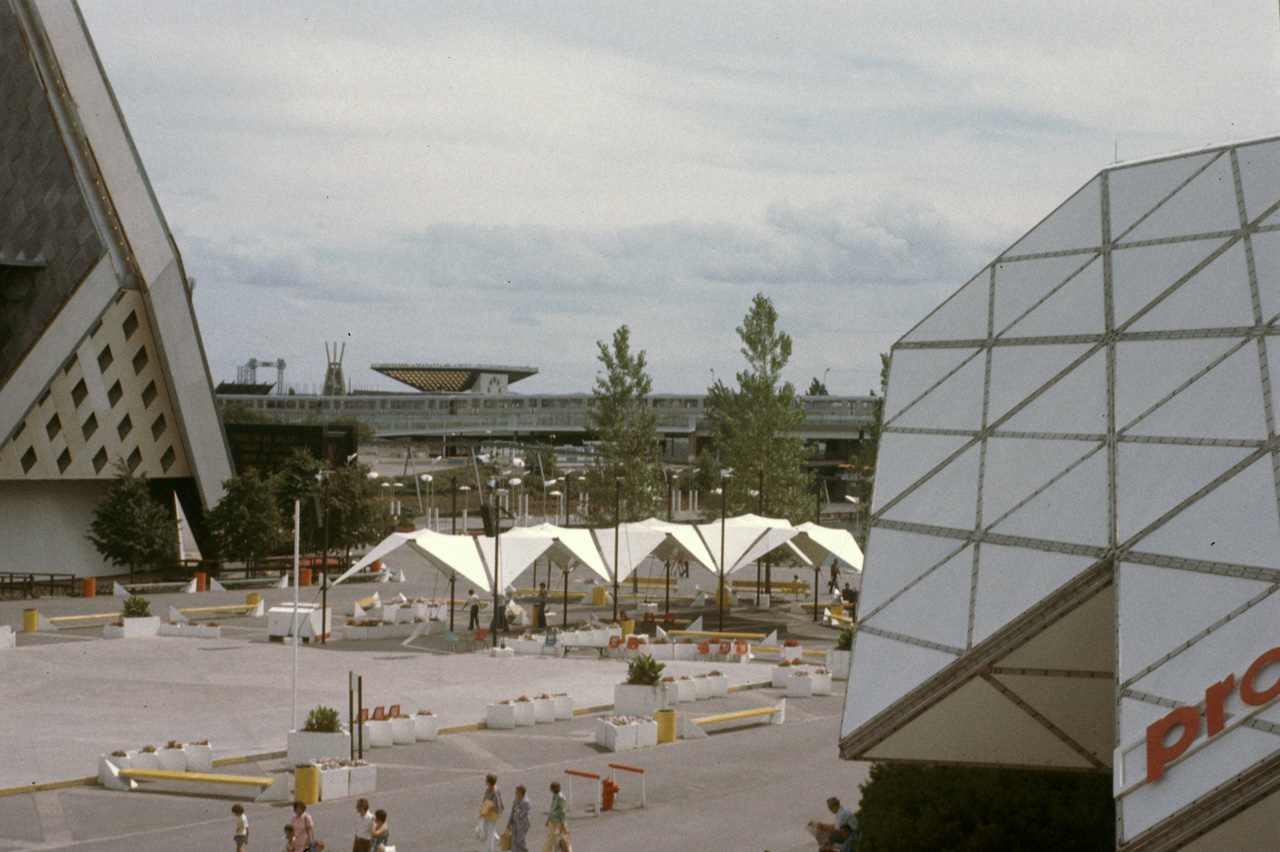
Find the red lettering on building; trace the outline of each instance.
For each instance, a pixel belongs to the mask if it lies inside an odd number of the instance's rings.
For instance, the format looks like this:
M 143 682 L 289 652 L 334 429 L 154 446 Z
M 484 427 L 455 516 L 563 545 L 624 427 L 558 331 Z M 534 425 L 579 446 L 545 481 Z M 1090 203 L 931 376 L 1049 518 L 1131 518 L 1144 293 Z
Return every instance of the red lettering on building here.
M 1198 736 L 1202 719 L 1200 711 L 1192 706 L 1182 706 L 1173 709 L 1170 713 L 1147 728 L 1147 782 L 1153 782 L 1163 777 L 1166 766 L 1185 752 Z M 1239 682 L 1239 691 L 1242 702 L 1251 706 L 1259 707 L 1280 696 L 1280 671 L 1269 686 L 1259 688 L 1259 676 L 1272 663 L 1280 664 L 1280 646 L 1263 652 L 1249 667 Z M 1225 728 L 1225 701 L 1236 686 L 1236 676 L 1231 674 L 1224 679 L 1209 686 L 1205 691 L 1205 706 L 1203 719 L 1206 724 L 1206 735 L 1211 738 Z M 1171 745 L 1165 741 L 1175 729 L 1181 729 L 1176 739 Z

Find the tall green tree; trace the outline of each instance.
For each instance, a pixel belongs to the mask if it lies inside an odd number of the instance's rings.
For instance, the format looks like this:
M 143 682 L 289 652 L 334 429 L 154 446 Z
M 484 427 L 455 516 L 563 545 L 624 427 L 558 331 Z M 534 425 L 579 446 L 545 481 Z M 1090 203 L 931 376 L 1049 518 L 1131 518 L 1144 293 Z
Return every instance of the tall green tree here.
M 872 427 L 868 431 L 868 437 L 860 441 L 852 460 L 858 475 L 857 485 L 859 500 L 858 508 L 859 526 L 859 545 L 865 548 L 870 514 L 872 488 L 874 480 L 883 416 L 884 399 L 887 391 L 890 357 L 887 353 L 881 353 L 880 395 L 871 390 L 871 396 L 877 400 Z
M 793 384 L 782 379 L 782 371 L 792 355 L 792 338 L 777 327 L 778 315 L 771 301 L 762 294 L 756 294 L 742 325 L 736 329 L 748 367 L 736 374 L 737 388 L 731 388 L 718 378 L 708 392 L 708 418 L 713 431 L 714 451 L 701 455 L 702 481 L 719 483 L 718 469 L 732 469 L 725 493 L 727 515 L 762 511 L 765 515 L 799 522 L 812 519 L 812 499 L 808 493 L 811 478 L 806 468 L 807 453 L 798 431 L 804 420 L 804 409 Z M 714 496 L 706 505 L 709 514 L 720 515 L 720 498 Z
M 170 561 L 177 555 L 177 528 L 167 511 L 151 497 L 145 475 L 134 477 L 124 465 L 120 463 L 117 476 L 94 510 L 88 538 L 108 561 L 117 566 L 128 565 L 132 580 L 138 565 L 147 566 Z
M 602 461 L 588 472 L 588 490 L 604 511 L 594 517 L 600 525 L 615 524 L 615 482 L 621 481 L 621 521 L 645 520 L 660 509 L 664 495 L 660 448 L 656 427 L 656 416 L 645 398 L 651 391 L 652 380 L 647 373 L 645 351 L 632 353 L 628 326 L 624 325 L 615 331 L 611 345 L 598 341 L 599 357 L 603 370 L 597 376 L 591 417 L 601 444 Z
M 825 383 L 816 377 L 814 377 L 806 393 L 807 396 L 825 396 L 829 395 Z
M 385 535 L 392 521 L 391 513 L 383 497 L 379 483 L 368 476 L 371 468 L 359 463 L 338 468 L 329 478 L 329 544 L 332 550 L 343 550 L 348 556 L 352 549 L 380 541 Z
M 216 551 L 220 558 L 245 562 L 251 568 L 262 558 L 284 552 L 289 546 L 290 540 L 272 483 L 254 468 L 247 468 L 224 483 L 225 494 L 219 502 L 206 516 L 206 523 Z
M 311 551 L 319 548 L 322 533 L 317 521 L 316 503 L 312 496 L 323 491 L 323 485 L 317 478 L 321 467 L 320 462 L 305 448 L 297 448 L 270 480 L 270 485 L 275 496 L 280 516 L 287 526 L 291 526 L 295 501 L 300 501 L 301 535 L 302 550 Z

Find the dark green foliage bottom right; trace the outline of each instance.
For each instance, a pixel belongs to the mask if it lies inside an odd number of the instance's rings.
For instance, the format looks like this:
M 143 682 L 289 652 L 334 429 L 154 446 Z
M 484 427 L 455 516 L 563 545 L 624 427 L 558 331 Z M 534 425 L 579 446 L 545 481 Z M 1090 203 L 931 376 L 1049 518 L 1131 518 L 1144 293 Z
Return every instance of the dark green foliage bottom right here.
M 1115 815 L 1111 774 L 899 764 L 876 764 L 864 784 L 858 813 L 862 834 L 858 852 L 1112 852 L 1115 848 Z

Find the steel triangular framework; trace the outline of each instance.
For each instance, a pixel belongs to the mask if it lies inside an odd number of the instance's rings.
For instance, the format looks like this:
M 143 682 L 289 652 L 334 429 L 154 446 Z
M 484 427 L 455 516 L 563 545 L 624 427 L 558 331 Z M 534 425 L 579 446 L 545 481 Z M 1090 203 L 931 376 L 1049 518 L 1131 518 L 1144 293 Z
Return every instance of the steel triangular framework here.
M 1257 833 L 1280 808 L 1280 453 L 1273 403 L 1273 377 L 1280 339 L 1280 139 L 1266 139 L 1111 167 L 1104 170 L 893 346 L 865 570 L 841 745 L 844 758 L 1065 768 L 1113 773 L 1120 849 L 1267 849 L 1274 832 Z
M 77 7 L 69 0 L 0 0 L 0 541 L 0 569 L 96 574 L 110 569 L 85 538 L 93 508 L 120 465 L 152 479 L 157 490 L 178 493 L 192 519 L 218 499 L 231 470 L 181 258 L 162 215 Z

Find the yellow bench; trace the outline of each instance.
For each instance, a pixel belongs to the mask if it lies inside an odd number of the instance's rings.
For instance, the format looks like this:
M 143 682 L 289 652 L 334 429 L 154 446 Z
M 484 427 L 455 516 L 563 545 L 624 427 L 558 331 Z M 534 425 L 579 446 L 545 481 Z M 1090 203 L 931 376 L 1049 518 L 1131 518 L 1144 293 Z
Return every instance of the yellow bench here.
M 810 587 L 809 583 L 803 581 L 799 582 L 787 581 L 775 581 L 769 584 L 773 594 L 791 594 L 795 595 L 808 594 Z M 749 591 L 754 594 L 758 586 L 760 593 L 765 593 L 766 584 L 762 582 L 758 583 L 753 580 L 730 580 L 730 586 L 733 592 Z
M 687 719 L 682 736 L 686 738 L 706 737 L 708 728 L 717 729 L 737 727 L 743 724 L 765 723 L 770 724 L 783 724 L 785 720 L 785 712 L 786 698 L 781 698 L 776 706 L 754 708 Z
M 235 787 L 256 787 L 261 789 L 255 800 L 259 802 L 278 801 L 287 801 L 289 797 L 288 783 L 283 779 L 263 776 L 243 776 L 212 773 L 134 768 L 117 769 L 114 774 L 125 781 L 126 789 L 132 790 L 137 788 L 136 780 L 213 785 L 227 785 Z
M 731 639 L 762 640 L 766 638 L 765 634 L 740 632 L 710 631 L 668 630 L 668 636 L 682 636 Z

